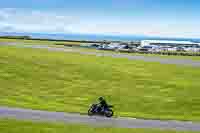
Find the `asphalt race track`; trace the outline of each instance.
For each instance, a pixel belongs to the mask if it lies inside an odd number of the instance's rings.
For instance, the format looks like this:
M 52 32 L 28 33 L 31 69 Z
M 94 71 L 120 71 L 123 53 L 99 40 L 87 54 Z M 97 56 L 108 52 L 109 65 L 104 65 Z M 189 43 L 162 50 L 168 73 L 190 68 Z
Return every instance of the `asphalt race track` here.
M 148 62 L 158 62 L 162 64 L 168 64 L 183 65 L 187 66 L 200 67 L 200 59 L 199 61 L 195 61 L 190 59 L 180 59 L 168 58 L 164 58 L 153 56 L 147 56 L 133 55 L 121 53 L 107 53 L 99 51 L 99 52 L 88 51 L 78 50 L 80 49 L 65 47 L 67 48 L 60 48 L 52 47 L 45 45 L 24 45 L 16 43 L 0 43 L 0 46 L 10 45 L 18 47 L 34 48 L 39 49 L 47 49 L 51 51 L 61 51 L 66 52 L 77 53 L 87 55 L 105 56 L 107 56 L 115 58 L 126 58 L 132 60 L 140 60 Z
M 89 116 L 77 114 L 73 114 L 61 112 L 52 112 L 35 110 L 25 109 L 16 108 L 0 107 L 0 118 L 5 118 L 23 120 L 39 121 L 46 122 L 61 122 L 73 124 L 83 124 L 95 126 L 111 127 L 130 128 L 152 128 L 172 130 L 189 131 L 200 131 L 200 123 L 187 122 L 175 121 L 171 121 L 151 120 L 147 120 L 131 118 L 121 118 L 123 117 L 117 118 L 108 118 L 93 116 Z

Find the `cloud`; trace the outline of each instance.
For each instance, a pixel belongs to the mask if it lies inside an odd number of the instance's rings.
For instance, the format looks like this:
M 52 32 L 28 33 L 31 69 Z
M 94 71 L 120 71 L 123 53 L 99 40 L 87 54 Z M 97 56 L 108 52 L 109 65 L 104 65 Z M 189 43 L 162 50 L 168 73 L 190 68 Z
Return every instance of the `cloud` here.
M 71 24 L 79 22 L 79 19 L 74 17 L 68 16 L 62 14 L 50 12 L 35 11 L 16 9 L 0 9 L 0 30 L 3 31 L 25 32 L 70 32 L 72 32 L 68 29 L 70 29 Z
M 96 34 L 129 35 L 147 35 L 152 36 L 175 37 L 200 37 L 200 33 L 198 30 L 199 24 L 197 20 L 195 23 L 189 21 L 172 19 L 161 20 L 148 18 L 136 18 L 132 17 L 126 18 L 121 18 L 118 16 L 109 16 L 103 15 L 103 16 L 87 14 L 76 13 L 72 13 L 57 11 L 44 11 L 25 9 L 20 9 L 4 8 L 0 10 L 0 31 L 7 32 L 28 32 L 51 33 L 86 33 L 90 34 L 94 33 Z
M 197 28 L 199 24 L 183 24 L 171 22 L 161 23 L 163 22 L 160 23 L 148 20 L 149 21 L 139 20 L 125 20 L 126 22 L 121 21 L 119 18 L 119 20 L 115 19 L 117 20 L 112 19 L 114 20 L 106 21 L 98 20 L 94 22 L 82 23 L 74 27 L 73 26 L 73 31 L 81 31 L 85 33 L 99 33 L 117 35 L 142 35 L 151 36 L 170 37 L 183 37 L 194 38 L 198 38 L 200 37 L 200 33 Z

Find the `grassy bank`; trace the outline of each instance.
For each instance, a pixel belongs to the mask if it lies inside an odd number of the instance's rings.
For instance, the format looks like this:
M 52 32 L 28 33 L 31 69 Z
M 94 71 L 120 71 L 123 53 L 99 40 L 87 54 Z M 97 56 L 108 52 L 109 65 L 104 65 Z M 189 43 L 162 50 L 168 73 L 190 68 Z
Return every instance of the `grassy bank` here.
M 53 41 L 39 40 L 28 40 L 18 39 L 14 39 L 0 38 L 0 42 L 5 42 L 3 43 L 8 42 L 12 42 L 24 44 L 38 44 L 39 45 L 44 44 L 49 45 L 53 45 L 58 44 L 56 45 L 62 44 L 66 44 L 77 45 L 81 44 L 79 42 L 75 42 L 63 41 Z
M 3 119 L 5 120 L 0 120 L 0 131 L 3 133 L 69 133 L 67 132 L 74 133 L 123 133 L 121 132 L 126 133 L 191 133 L 193 132 L 188 132 L 168 131 L 161 130 L 147 129 L 131 129 L 113 128 L 108 128 L 92 127 L 81 125 L 68 125 L 60 123 L 54 124 L 56 123 L 47 123 L 41 122 L 37 123 L 35 122 L 19 121 L 13 120 L 9 120 Z
M 76 112 L 86 113 L 89 105 L 95 101 L 98 96 L 105 96 L 111 103 L 115 105 L 116 115 L 144 118 L 163 119 L 170 119 L 187 120 L 200 121 L 200 82 L 199 84 L 200 68 L 186 67 L 172 65 L 167 65 L 156 63 L 150 63 L 139 61 L 131 61 L 127 59 L 119 59 L 108 57 L 99 57 L 91 56 L 58 52 L 52 52 L 44 50 L 40 50 L 24 48 L 5 47 L 0 47 L 0 105 L 12 106 L 55 111 Z

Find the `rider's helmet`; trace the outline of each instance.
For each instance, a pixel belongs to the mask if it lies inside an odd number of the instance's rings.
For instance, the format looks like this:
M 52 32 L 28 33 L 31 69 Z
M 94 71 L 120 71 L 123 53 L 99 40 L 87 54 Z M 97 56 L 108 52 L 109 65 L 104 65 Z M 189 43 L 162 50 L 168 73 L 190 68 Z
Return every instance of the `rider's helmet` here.
M 98 99 L 99 101 L 103 101 L 105 99 L 103 97 L 99 97 Z

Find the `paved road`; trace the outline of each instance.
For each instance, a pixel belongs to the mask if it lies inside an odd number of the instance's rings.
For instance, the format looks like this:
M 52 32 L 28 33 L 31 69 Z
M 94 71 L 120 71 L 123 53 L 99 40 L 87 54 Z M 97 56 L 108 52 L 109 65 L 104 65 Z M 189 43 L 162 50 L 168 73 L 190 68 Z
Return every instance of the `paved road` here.
M 40 121 L 47 122 L 61 122 L 73 124 L 83 124 L 95 126 L 106 127 L 111 127 L 132 128 L 152 128 L 172 130 L 189 131 L 200 131 L 200 123 L 185 122 L 177 121 L 170 121 L 150 120 L 146 120 L 130 118 L 108 118 L 93 116 L 91 117 L 78 114 L 72 114 L 61 112 L 52 112 L 35 110 L 25 109 L 16 108 L 0 107 L 0 118 L 6 118 L 22 120 Z
M 131 55 L 120 53 L 111 53 L 99 52 L 85 51 L 74 48 L 60 48 L 50 47 L 46 45 L 25 45 L 14 43 L 1 43 L 0 46 L 7 45 L 13 45 L 19 47 L 35 48 L 42 49 L 47 49 L 51 51 L 60 51 L 69 52 L 78 53 L 86 55 L 106 56 L 117 58 L 126 58 L 132 60 L 140 60 L 148 62 L 160 62 L 162 64 L 168 64 L 183 65 L 196 67 L 200 67 L 200 61 L 196 61 L 188 59 L 180 59 L 164 58 L 152 56 L 143 56 Z

